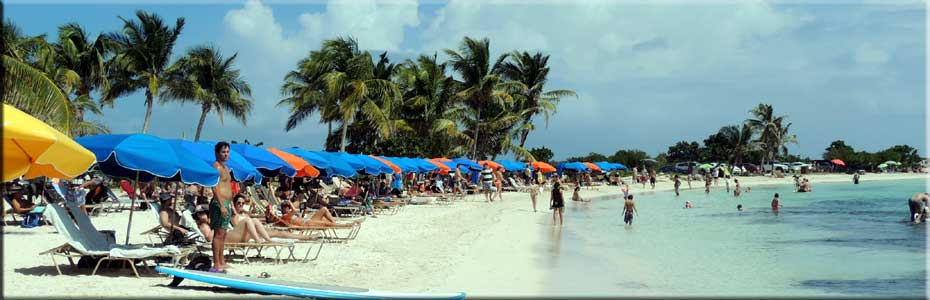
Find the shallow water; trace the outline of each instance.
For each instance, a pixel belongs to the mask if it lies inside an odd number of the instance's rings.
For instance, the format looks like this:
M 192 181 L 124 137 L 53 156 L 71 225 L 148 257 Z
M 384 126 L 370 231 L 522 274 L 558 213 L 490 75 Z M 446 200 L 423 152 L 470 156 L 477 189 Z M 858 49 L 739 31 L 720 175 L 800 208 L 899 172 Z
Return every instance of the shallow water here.
M 881 182 L 814 184 L 812 193 L 794 193 L 791 186 L 756 187 L 738 198 L 724 191 L 723 183 L 708 195 L 702 189 L 684 190 L 679 198 L 670 192 L 635 194 L 639 214 L 631 227 L 624 227 L 620 213 L 623 202 L 619 199 L 596 199 L 589 203 L 567 202 L 564 228 L 544 226 L 545 242 L 540 247 L 540 263 L 547 271 L 548 293 L 554 295 L 623 296 L 663 295 L 694 296 L 925 296 L 927 289 L 926 224 L 912 225 L 905 222 L 908 214 L 906 198 L 914 193 L 927 191 L 925 180 L 881 181 Z M 783 208 L 776 216 L 769 207 L 774 193 L 780 193 Z M 695 209 L 682 209 L 684 201 L 693 201 Z M 735 209 L 741 203 L 746 210 L 740 213 Z

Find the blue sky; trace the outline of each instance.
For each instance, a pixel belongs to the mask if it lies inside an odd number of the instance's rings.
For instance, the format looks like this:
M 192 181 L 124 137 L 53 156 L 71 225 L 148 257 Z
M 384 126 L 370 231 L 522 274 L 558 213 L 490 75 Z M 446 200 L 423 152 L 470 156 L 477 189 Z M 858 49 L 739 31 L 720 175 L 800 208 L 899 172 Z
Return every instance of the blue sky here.
M 548 1 L 526 4 L 515 1 L 328 1 L 259 1 L 255 0 L 185 4 L 121 4 L 117 1 L 41 4 L 7 3 L 4 14 L 28 34 L 55 34 L 58 25 L 76 21 L 93 34 L 120 29 L 119 16 L 130 18 L 137 9 L 155 12 L 170 21 L 183 16 L 187 23 L 173 53 L 176 57 L 194 45 L 214 44 L 227 55 L 239 52 L 238 66 L 252 86 L 255 108 L 246 126 L 228 118 L 223 125 L 215 114 L 208 116 L 202 139 L 264 141 L 268 146 L 320 149 L 327 129 L 313 118 L 291 132 L 283 131 L 287 110 L 277 106 L 283 75 L 324 39 L 347 35 L 358 37 L 361 47 L 376 52 L 387 51 L 394 62 L 458 46 L 464 36 L 490 38 L 493 56 L 514 50 L 541 51 L 552 56 L 549 89 L 573 89 L 580 97 L 564 99 L 547 127 L 538 119 L 539 129 L 529 136 L 528 147 L 546 146 L 554 150 L 557 159 L 594 152 L 610 154 L 619 149 L 641 149 L 654 156 L 680 140 L 700 142 L 723 126 L 738 124 L 750 116 L 748 111 L 762 101 L 773 105 L 777 114 L 787 114 L 800 144 L 789 149 L 803 156 L 819 157 L 832 140 L 842 139 L 857 149 L 876 151 L 898 144 L 908 144 L 925 151 L 926 133 L 925 75 L 926 9 L 922 1 L 879 2 L 786 2 L 740 1 L 693 4 L 674 1 Z M 169 104 L 155 107 L 150 133 L 166 138 L 193 137 L 200 111 L 195 105 Z M 140 132 L 144 115 L 143 95 L 139 93 L 118 100 L 116 106 L 93 118 L 103 121 L 116 133 Z

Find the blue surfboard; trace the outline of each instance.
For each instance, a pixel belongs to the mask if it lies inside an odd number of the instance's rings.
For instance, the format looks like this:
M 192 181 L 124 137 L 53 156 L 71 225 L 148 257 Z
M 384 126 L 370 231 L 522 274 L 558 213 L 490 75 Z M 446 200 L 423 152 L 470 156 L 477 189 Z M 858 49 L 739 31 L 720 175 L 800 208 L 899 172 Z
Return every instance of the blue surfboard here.
M 230 274 L 203 272 L 204 271 L 182 269 L 157 266 L 156 271 L 177 277 L 249 291 L 298 297 L 326 298 L 331 299 L 463 299 L 466 295 L 465 293 L 433 294 L 407 293 L 371 290 L 363 288 L 347 287 L 288 281 L 249 277 Z

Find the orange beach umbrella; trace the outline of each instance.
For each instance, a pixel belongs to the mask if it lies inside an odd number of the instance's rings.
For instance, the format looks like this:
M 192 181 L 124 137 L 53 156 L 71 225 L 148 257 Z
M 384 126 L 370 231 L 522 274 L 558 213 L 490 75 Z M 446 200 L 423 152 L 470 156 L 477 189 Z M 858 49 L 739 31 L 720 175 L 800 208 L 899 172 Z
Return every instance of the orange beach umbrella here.
M 486 165 L 490 167 L 491 169 L 496 171 L 497 170 L 505 168 L 500 164 L 490 160 L 484 160 L 482 161 L 478 161 L 479 165 L 484 166 Z
M 595 171 L 602 171 L 602 169 L 598 166 L 592 163 L 588 162 L 584 162 L 582 163 L 591 169 Z
M 444 157 L 439 157 L 441 158 L 434 158 L 430 160 L 436 160 L 438 162 L 447 162 L 452 160 Z
M 836 165 L 843 166 L 845 166 L 845 164 L 842 160 L 838 159 L 834 159 L 830 161 L 832 162 L 832 163 Z
M 531 162 L 531 166 L 532 165 L 534 169 L 538 170 L 544 173 L 548 173 L 557 171 L 557 169 L 548 163 L 536 161 L 537 162 Z
M 451 171 L 451 168 L 443 164 L 436 159 L 428 159 L 430 160 L 425 160 L 431 163 L 440 168 L 439 174 L 448 174 L 449 171 Z
M 387 165 L 393 169 L 395 174 L 401 173 L 402 172 L 400 167 L 383 158 L 373 155 L 368 155 L 371 157 L 382 162 L 383 163 Z
M 275 148 L 268 148 L 267 150 L 280 158 L 286 162 L 294 168 L 297 172 L 295 177 L 316 177 L 320 175 L 320 171 L 301 158 L 292 154 L 285 152 Z

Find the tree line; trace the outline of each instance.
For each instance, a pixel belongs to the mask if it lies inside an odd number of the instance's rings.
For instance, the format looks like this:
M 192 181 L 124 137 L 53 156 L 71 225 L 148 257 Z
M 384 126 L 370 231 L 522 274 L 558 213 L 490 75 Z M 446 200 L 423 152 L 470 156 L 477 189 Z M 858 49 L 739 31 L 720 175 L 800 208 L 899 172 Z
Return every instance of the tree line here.
M 323 41 L 318 49 L 312 49 L 284 76 L 280 91 L 283 97 L 277 104 L 290 112 L 282 129 L 289 131 L 304 125 L 307 119 L 316 116 L 318 123 L 327 125 L 327 137 L 322 147 L 327 150 L 417 157 L 468 156 L 474 159 L 495 159 L 499 154 L 512 153 L 521 159 L 534 160 L 532 154 L 523 148 L 530 133 L 537 128 L 537 117 L 547 123 L 562 98 L 576 96 L 575 92 L 563 89 L 547 90 L 549 74 L 548 55 L 515 50 L 492 58 L 489 40 L 465 37 L 457 49 L 441 49 L 448 59 L 443 61 L 434 53 L 396 63 L 390 61 L 386 52 L 374 56 L 350 36 Z M 235 66 L 237 55 L 224 56 L 219 49 L 207 44 L 192 47 L 176 60 L 171 61 L 177 39 L 183 33 L 185 18 L 178 18 L 171 24 L 152 12 L 137 11 L 134 18 L 119 17 L 122 26 L 119 30 L 101 33 L 93 39 L 78 23 L 59 25 L 56 41 L 50 41 L 47 35 L 27 36 L 9 20 L 3 21 L 3 73 L 3 101 L 29 113 L 72 136 L 106 133 L 110 131 L 104 124 L 85 120 L 86 113 L 102 114 L 103 106 L 113 107 L 118 100 L 138 91 L 144 92 L 146 112 L 142 122 L 142 133 L 149 132 L 151 115 L 156 103 L 176 102 L 197 105 L 202 109 L 194 139 L 199 141 L 207 114 L 217 113 L 222 123 L 227 114 L 245 125 L 252 109 L 251 88 Z

